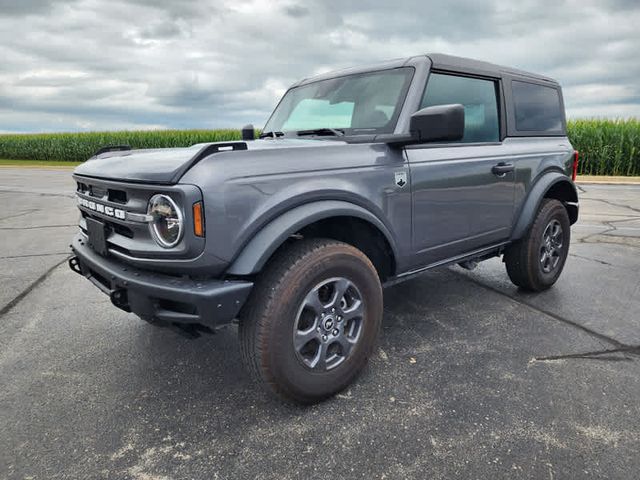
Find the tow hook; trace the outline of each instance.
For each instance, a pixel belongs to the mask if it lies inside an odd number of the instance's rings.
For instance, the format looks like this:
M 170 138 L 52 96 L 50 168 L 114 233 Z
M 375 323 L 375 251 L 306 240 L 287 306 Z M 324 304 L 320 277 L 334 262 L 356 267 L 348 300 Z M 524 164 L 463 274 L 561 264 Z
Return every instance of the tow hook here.
M 74 257 L 69 258 L 68 263 L 70 269 L 79 274 L 82 275 L 82 273 L 78 258 L 77 256 L 72 256 Z
M 117 307 L 127 312 L 131 311 L 128 301 L 128 297 L 126 289 L 115 289 L 110 294 L 110 298 L 113 304 Z

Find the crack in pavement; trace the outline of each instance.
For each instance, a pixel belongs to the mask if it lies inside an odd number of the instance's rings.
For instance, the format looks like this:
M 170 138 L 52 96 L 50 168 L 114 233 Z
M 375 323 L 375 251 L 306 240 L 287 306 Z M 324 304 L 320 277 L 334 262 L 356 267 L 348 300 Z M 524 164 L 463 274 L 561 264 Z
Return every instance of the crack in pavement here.
M 626 355 L 640 356 L 640 345 L 631 345 L 618 348 L 568 354 L 539 357 L 535 357 L 535 361 L 551 361 L 576 358 L 579 359 L 588 359 L 605 361 L 633 361 L 633 358 L 626 357 Z M 623 354 L 623 358 L 615 355 L 620 353 Z
M 0 217 L 0 221 L 3 221 L 8 219 L 20 217 L 32 213 L 39 211 L 41 209 L 30 209 L 28 210 L 17 214 L 13 214 L 5 217 Z
M 539 307 L 521 298 L 514 297 L 505 292 L 484 283 L 455 270 L 451 270 L 460 276 L 485 289 L 506 297 L 518 303 L 572 327 L 580 330 L 598 339 L 614 346 L 616 348 L 585 352 L 538 357 L 534 357 L 534 361 L 550 361 L 568 359 L 587 359 L 605 361 L 633 361 L 636 357 L 640 357 L 640 345 L 628 345 L 613 338 L 598 332 L 557 314 Z M 627 356 L 621 358 L 616 354 L 622 354 Z
M 627 222 L 637 220 L 637 218 L 628 218 L 614 220 L 602 220 L 602 226 L 605 230 L 593 233 L 585 236 L 576 240 L 577 243 L 584 243 L 588 244 L 601 243 L 614 243 L 616 242 L 594 241 L 589 241 L 589 239 L 597 236 L 609 234 L 618 230 L 618 228 L 615 224 Z M 622 235 L 608 235 L 614 237 L 621 237 L 626 238 L 626 236 Z M 631 247 L 636 247 L 633 245 L 627 245 Z
M 15 189 L 17 190 L 0 190 L 0 193 L 13 193 L 28 194 L 38 196 L 45 196 L 58 197 L 71 198 L 71 199 L 75 198 L 75 195 L 69 194 L 49 193 L 41 192 L 37 192 L 21 190 Z
M 43 282 L 52 274 L 54 270 L 67 261 L 69 257 L 66 258 L 55 264 L 17 295 L 3 307 L 0 311 L 0 318 L 1 318 L 16 306 L 23 299 L 32 291 Z
M 624 242 L 620 242 L 600 240 L 588 241 L 583 242 L 580 240 L 576 240 L 576 243 L 581 244 L 583 243 L 588 245 L 592 245 L 596 244 L 622 246 L 636 249 L 640 247 L 640 245 L 635 245 L 630 243 Z M 634 239 L 637 237 L 630 237 L 615 235 L 607 235 L 613 239 L 623 239 L 627 238 Z M 595 235 L 590 235 L 589 238 L 593 237 Z
M 73 227 L 77 227 L 77 224 L 63 224 L 61 225 L 45 225 L 39 226 L 17 227 L 0 227 L 0 231 L 9 230 L 29 230 L 33 229 L 52 228 Z
M 609 266 L 614 266 L 611 263 L 601 260 L 580 255 L 571 253 L 569 253 L 569 256 L 591 261 L 601 264 Z M 597 243 L 595 242 L 589 242 L 592 243 Z
M 521 298 L 514 297 L 503 291 L 494 287 L 485 284 L 476 279 L 454 270 L 450 270 L 459 276 L 483 288 L 508 298 L 515 302 L 534 310 L 558 321 L 566 324 L 574 328 L 581 330 L 589 335 L 616 347 L 617 348 L 630 348 L 630 346 L 604 334 L 600 333 L 574 321 L 563 317 L 551 311 L 541 308 L 536 305 Z
M 611 217 L 623 217 L 628 220 L 625 221 L 631 221 L 640 219 L 640 215 L 624 214 L 615 214 L 611 213 L 606 215 L 606 217 L 610 218 Z M 600 217 L 605 216 L 601 213 L 591 214 L 585 213 L 580 216 L 581 219 L 585 217 L 593 216 Z M 581 221 L 575 225 L 582 225 Z
M 28 254 L 20 255 L 6 256 L 0 257 L 0 260 L 9 259 L 23 258 L 36 257 L 52 256 L 63 255 L 69 255 L 69 254 L 68 250 L 64 252 L 45 253 L 41 254 Z
M 581 200 L 588 200 L 592 201 L 601 202 L 615 207 L 627 209 L 631 210 L 635 212 L 640 213 L 640 209 L 638 208 L 632 207 L 627 205 L 615 203 L 608 200 L 597 198 L 582 197 Z

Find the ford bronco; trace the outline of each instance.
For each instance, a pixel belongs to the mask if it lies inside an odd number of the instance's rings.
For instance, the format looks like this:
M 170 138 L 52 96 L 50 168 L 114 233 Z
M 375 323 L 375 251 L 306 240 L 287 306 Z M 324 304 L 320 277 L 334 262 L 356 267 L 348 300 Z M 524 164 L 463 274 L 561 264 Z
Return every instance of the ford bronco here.
M 313 403 L 344 389 L 363 368 L 374 347 L 383 316 L 383 288 L 435 267 L 456 264 L 470 269 L 479 261 L 502 255 L 509 278 L 520 288 L 538 292 L 554 285 L 569 255 L 570 227 L 578 219 L 578 197 L 574 182 L 578 157 L 568 140 L 561 87 L 550 78 L 483 62 L 432 53 L 319 75 L 294 84 L 284 95 L 256 140 L 252 127 L 243 130 L 243 141 L 198 144 L 187 148 L 133 150 L 125 146 L 106 147 L 74 171 L 81 228 L 72 241 L 71 267 L 109 296 L 114 305 L 153 324 L 193 333 L 238 321 L 241 353 L 248 370 L 267 389 L 295 402 Z

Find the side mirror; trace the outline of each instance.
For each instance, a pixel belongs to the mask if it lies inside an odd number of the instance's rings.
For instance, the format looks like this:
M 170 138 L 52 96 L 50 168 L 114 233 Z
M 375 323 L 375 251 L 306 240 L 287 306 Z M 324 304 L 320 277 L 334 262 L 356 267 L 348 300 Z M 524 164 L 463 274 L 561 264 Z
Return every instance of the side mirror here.
M 413 114 L 410 119 L 410 133 L 419 143 L 439 141 L 457 141 L 462 139 L 464 134 L 464 120 L 465 116 L 463 104 L 452 104 L 450 105 L 439 105 L 425 108 L 418 111 Z
M 251 124 L 247 124 L 249 125 L 244 126 L 241 131 L 242 140 L 245 141 L 251 141 L 255 139 L 255 130 L 253 125 Z

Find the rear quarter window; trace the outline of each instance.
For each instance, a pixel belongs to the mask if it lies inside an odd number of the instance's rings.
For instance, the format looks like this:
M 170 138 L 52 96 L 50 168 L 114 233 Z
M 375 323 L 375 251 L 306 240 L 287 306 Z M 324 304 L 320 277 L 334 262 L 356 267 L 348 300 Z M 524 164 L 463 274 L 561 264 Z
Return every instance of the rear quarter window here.
M 557 88 L 536 84 L 514 80 L 512 83 L 512 90 L 515 115 L 515 127 L 518 132 L 538 132 L 542 134 L 552 134 L 563 133 L 564 130 L 562 108 L 559 91 Z

